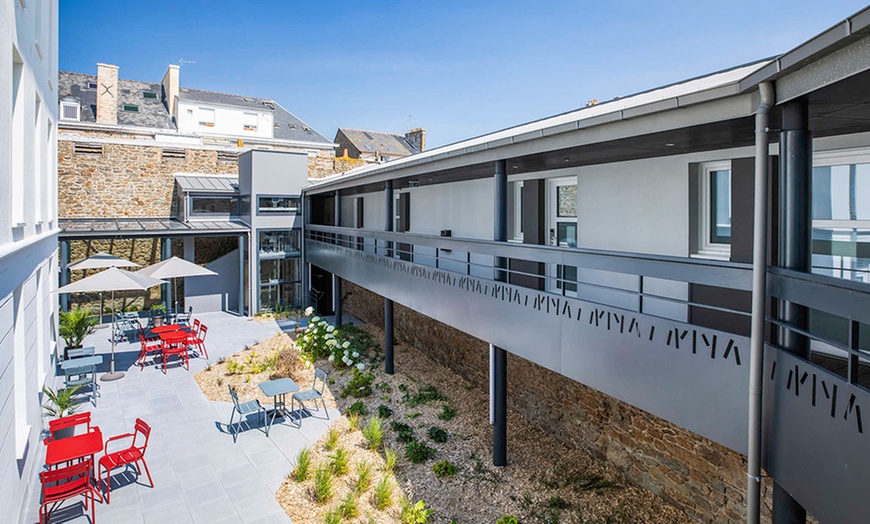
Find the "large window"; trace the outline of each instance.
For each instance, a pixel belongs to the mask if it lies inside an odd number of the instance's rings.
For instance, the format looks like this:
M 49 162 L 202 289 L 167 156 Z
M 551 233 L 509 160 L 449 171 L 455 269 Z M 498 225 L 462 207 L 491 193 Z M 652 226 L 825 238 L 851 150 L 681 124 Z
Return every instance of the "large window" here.
M 195 196 L 191 198 L 191 209 L 190 213 L 193 215 L 236 215 L 239 211 L 238 197 L 234 196 L 213 196 L 203 197 Z
M 260 196 L 258 199 L 258 213 L 263 214 L 301 214 L 300 198 L 296 197 L 280 196 Z
M 266 231 L 259 231 L 259 250 L 261 257 L 266 256 L 297 256 L 301 254 L 301 237 L 299 228 L 294 230 Z
M 697 255 L 706 257 L 730 259 L 731 227 L 731 168 L 730 161 L 700 164 L 698 183 L 700 194 L 698 233 L 699 234 Z
M 260 268 L 259 286 L 260 290 L 260 311 L 274 311 L 281 308 L 302 306 L 301 279 L 301 259 L 297 257 L 283 259 L 261 260 L 259 264 Z

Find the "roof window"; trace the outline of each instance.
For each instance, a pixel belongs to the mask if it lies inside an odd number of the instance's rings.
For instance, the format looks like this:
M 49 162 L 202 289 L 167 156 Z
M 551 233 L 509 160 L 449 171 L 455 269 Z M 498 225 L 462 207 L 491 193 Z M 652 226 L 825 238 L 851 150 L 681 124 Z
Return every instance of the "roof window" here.
M 139 108 L 138 105 L 127 104 L 123 104 L 123 111 L 128 112 L 139 112 Z
M 88 84 L 88 88 L 91 89 L 96 89 L 97 87 L 97 83 L 95 82 L 89 82 Z
M 147 91 L 143 91 L 143 98 L 148 99 L 157 99 L 157 93 L 155 92 Z
M 67 121 L 80 121 L 80 113 L 81 105 L 79 101 L 72 98 L 61 100 L 60 105 L 60 119 Z

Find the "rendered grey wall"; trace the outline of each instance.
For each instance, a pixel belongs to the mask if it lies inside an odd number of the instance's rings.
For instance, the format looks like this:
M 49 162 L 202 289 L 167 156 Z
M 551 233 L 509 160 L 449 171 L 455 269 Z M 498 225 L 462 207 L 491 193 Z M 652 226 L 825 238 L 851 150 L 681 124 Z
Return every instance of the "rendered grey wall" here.
M 239 267 L 239 253 L 237 249 L 206 265 L 206 268 L 219 274 L 212 276 L 189 277 L 184 279 L 185 304 L 193 307 L 194 314 L 219 311 L 238 311 Z

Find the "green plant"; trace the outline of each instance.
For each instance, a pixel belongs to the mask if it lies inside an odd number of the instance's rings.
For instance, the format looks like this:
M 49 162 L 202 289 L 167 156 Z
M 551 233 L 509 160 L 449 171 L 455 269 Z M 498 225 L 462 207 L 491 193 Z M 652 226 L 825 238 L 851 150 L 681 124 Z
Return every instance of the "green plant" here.
M 384 419 L 389 418 L 393 414 L 393 410 L 387 406 L 382 404 L 378 406 L 377 410 L 377 414 L 379 418 Z
M 390 393 L 392 390 L 392 388 L 389 383 L 383 382 L 377 384 L 373 387 L 378 390 L 386 393 Z
M 348 420 L 349 426 L 350 431 L 354 431 L 358 428 L 360 416 L 355 413 L 353 413 L 348 416 Z
M 458 471 L 458 467 L 450 462 L 449 460 L 445 459 L 437 462 L 433 465 L 432 469 L 438 479 L 446 476 L 453 477 Z
M 359 511 L 356 493 L 350 491 L 340 503 L 337 509 L 343 519 L 353 519 L 357 517 L 359 513 Z
M 228 375 L 238 374 L 242 374 L 244 371 L 244 365 L 237 362 L 233 360 L 227 360 L 226 371 Z
M 341 524 L 343 519 L 339 508 L 334 508 L 327 511 L 324 515 L 324 524 Z
M 310 475 L 310 450 L 308 447 L 304 447 L 297 455 L 291 475 L 296 482 L 302 482 L 308 479 Z
M 313 493 L 314 500 L 319 504 L 323 504 L 329 501 L 333 495 L 333 480 L 330 468 L 326 465 L 320 465 L 315 471 Z
M 336 477 L 340 477 L 346 474 L 349 468 L 349 460 L 350 456 L 347 450 L 341 447 L 337 447 L 334 452 L 328 456 L 330 459 L 329 467 L 331 471 Z
M 401 400 L 410 407 L 414 407 L 426 404 L 434 401 L 449 400 L 449 398 L 440 393 L 436 387 L 431 385 L 426 385 L 421 388 L 419 388 L 415 394 L 411 394 L 410 391 L 406 391 Z
M 52 417 L 60 418 L 75 413 L 78 408 L 78 404 L 71 399 L 82 386 L 77 385 L 71 387 L 55 391 L 49 387 L 44 387 L 43 392 L 48 401 L 43 406 L 46 414 Z
M 448 405 L 443 405 L 441 413 L 438 414 L 438 419 L 445 421 L 448 421 L 454 418 L 457 414 L 456 410 Z
M 407 503 L 403 504 L 401 519 L 403 524 L 427 524 L 429 517 L 433 511 L 432 509 L 425 509 L 425 500 L 420 500 L 413 504 Z
M 406 418 L 411 419 L 415 419 L 423 415 L 422 414 L 421 412 L 412 412 L 414 413 L 409 413 L 405 415 Z
M 384 475 L 375 487 L 373 496 L 375 508 L 380 511 L 384 510 L 392 505 L 393 489 L 389 475 Z
M 448 438 L 448 432 L 441 428 L 436 426 L 432 426 L 428 431 L 428 435 L 430 439 L 437 443 L 442 443 L 446 442 Z
M 88 307 L 76 307 L 68 311 L 60 311 L 59 316 L 59 333 L 61 337 L 66 342 L 66 347 L 71 348 L 81 347 L 83 341 L 86 336 L 94 332 L 98 319 L 92 315 L 92 309 Z
M 391 474 L 395 469 L 398 459 L 398 454 L 391 448 L 387 447 L 384 452 L 385 460 L 385 471 Z
M 167 309 L 165 305 L 161 303 L 156 304 L 152 305 L 150 309 L 152 313 L 153 316 L 155 314 L 160 315 L 165 315 L 167 311 Z
M 519 524 L 519 522 L 518 518 L 512 515 L 503 515 L 503 516 L 499 518 L 496 522 L 496 524 Z
M 413 429 L 408 425 L 400 422 L 392 421 L 390 425 L 392 429 L 397 435 L 397 440 L 403 443 L 409 443 L 416 440 L 414 436 Z
M 342 396 L 350 396 L 358 398 L 367 397 L 372 395 L 372 385 L 375 379 L 374 375 L 369 372 L 364 372 L 354 368 L 352 378 L 342 390 Z
M 405 450 L 406 456 L 411 463 L 419 464 L 425 462 L 434 455 L 435 450 L 422 442 L 414 440 L 414 441 L 407 443 Z
M 355 414 L 359 416 L 365 416 L 367 413 L 367 409 L 365 405 L 360 401 L 356 401 L 347 408 L 346 412 L 349 414 Z
M 381 445 L 383 440 L 383 434 L 382 421 L 379 417 L 375 417 L 370 420 L 362 431 L 363 436 L 366 440 L 371 451 L 377 451 Z
M 372 479 L 372 464 L 364 460 L 362 460 L 356 464 L 356 471 L 357 477 L 353 489 L 354 492 L 358 493 L 363 493 L 368 490 L 371 485 Z
M 570 503 L 561 497 L 558 496 L 554 497 L 550 497 L 547 501 L 547 507 L 558 510 L 563 510 L 567 509 L 571 507 Z
M 326 440 L 324 444 L 324 448 L 328 451 L 331 451 L 337 446 L 339 437 L 338 431 L 333 428 L 330 428 L 327 433 Z

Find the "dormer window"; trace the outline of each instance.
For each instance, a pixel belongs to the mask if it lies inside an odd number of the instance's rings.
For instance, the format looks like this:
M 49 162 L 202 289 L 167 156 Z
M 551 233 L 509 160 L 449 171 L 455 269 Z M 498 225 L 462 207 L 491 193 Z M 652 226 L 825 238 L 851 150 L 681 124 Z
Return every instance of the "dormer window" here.
M 60 119 L 66 121 L 80 121 L 81 105 L 80 101 L 77 98 L 70 96 L 61 99 L 60 104 Z
M 244 131 L 257 131 L 258 127 L 258 115 L 255 113 L 244 113 L 243 125 Z

